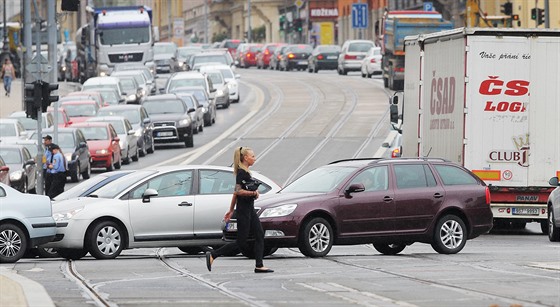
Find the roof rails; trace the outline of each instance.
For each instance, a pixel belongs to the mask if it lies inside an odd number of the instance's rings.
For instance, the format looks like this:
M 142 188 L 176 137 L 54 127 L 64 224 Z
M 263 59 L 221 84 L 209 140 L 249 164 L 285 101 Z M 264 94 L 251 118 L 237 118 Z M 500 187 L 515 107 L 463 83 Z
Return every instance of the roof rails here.
M 354 158 L 344 159 L 333 161 L 327 164 L 334 164 L 342 162 L 357 161 L 362 161 L 381 162 L 399 161 L 406 160 L 415 160 L 430 161 L 451 162 L 451 161 L 443 158 L 423 157 L 401 157 L 397 158 Z

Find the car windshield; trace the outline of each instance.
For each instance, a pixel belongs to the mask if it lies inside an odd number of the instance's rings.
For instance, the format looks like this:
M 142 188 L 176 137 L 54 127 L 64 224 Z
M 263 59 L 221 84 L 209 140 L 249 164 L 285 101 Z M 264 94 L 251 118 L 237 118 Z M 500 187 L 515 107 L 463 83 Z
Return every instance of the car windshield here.
M 10 123 L 1 123 L 0 126 L 0 136 L 4 137 L 7 136 L 14 136 L 18 135 L 16 133 L 15 125 Z
M 291 46 L 289 49 L 290 52 L 301 53 L 308 53 L 312 52 L 313 48 L 309 45 L 298 45 L 296 46 Z
M 195 108 L 194 103 L 191 96 L 189 95 L 184 95 L 178 94 L 184 102 L 188 109 Z
M 174 45 L 168 44 L 155 44 L 153 48 L 154 54 L 171 54 L 175 53 L 176 48 Z
M 63 107 L 68 115 L 68 116 L 73 117 L 88 117 L 95 116 L 97 112 L 96 107 L 92 104 L 64 104 Z
M 120 120 L 113 120 L 109 121 L 106 122 L 108 122 L 113 126 L 117 134 L 124 134 L 128 133 L 125 130 L 124 123 Z
M 80 127 L 87 141 L 88 140 L 108 140 L 109 138 L 108 130 L 104 127 Z
M 367 52 L 371 49 L 370 48 L 374 47 L 373 43 L 353 43 L 349 45 L 348 50 L 350 52 Z
M 169 91 L 171 91 L 176 88 L 180 87 L 191 86 L 200 86 L 205 88 L 206 87 L 205 80 L 202 78 L 192 78 L 188 79 L 175 79 L 170 81 L 169 87 Z
M 107 179 L 106 175 L 98 175 L 87 180 L 83 181 L 79 184 L 64 192 L 55 197 L 55 200 L 58 201 L 74 198 L 80 197 L 86 191 L 97 184 Z
M 105 102 L 106 103 L 110 105 L 114 105 L 118 104 L 119 100 L 117 93 L 112 91 L 99 91 Z
M 131 124 L 136 124 L 140 123 L 140 115 L 139 111 L 135 109 L 117 110 L 107 110 L 106 108 L 102 108 L 99 112 L 98 116 L 120 116 L 124 117 L 129 120 Z
M 202 49 L 198 48 L 188 48 L 184 49 L 179 49 L 178 54 L 183 57 L 187 57 L 193 54 L 195 54 L 201 52 Z
M 135 185 L 139 181 L 155 173 L 155 171 L 144 171 L 140 170 L 127 175 L 120 178 L 104 186 L 98 190 L 94 193 L 90 194 L 91 197 L 106 198 L 114 198 L 125 190 L 129 187 Z
M 159 99 L 155 100 L 148 100 L 144 101 L 142 105 L 143 105 L 149 115 L 156 114 L 184 113 L 186 112 L 185 107 L 182 101 L 177 99 L 169 100 L 162 100 Z
M 22 163 L 22 159 L 19 150 L 16 148 L 0 148 L 0 155 L 3 159 L 6 164 L 20 164 Z
M 67 122 L 67 120 L 66 115 L 62 112 L 58 111 L 60 112 L 56 112 L 57 118 L 57 120 L 59 124 Z
M 335 166 L 331 166 L 327 167 L 322 167 L 309 172 L 292 182 L 281 191 L 283 193 L 326 193 L 331 191 L 353 172 L 354 172 L 356 168 Z
M 334 46 L 334 45 L 332 46 L 322 46 L 318 47 L 318 51 L 321 52 L 340 52 L 340 47 L 338 46 Z
M 137 88 L 135 81 L 132 77 L 129 77 L 125 78 L 120 78 L 121 82 L 121 87 L 122 85 L 123 90 L 129 91 L 130 90 L 135 91 Z
M 59 131 L 58 134 L 58 139 L 56 144 L 60 146 L 58 147 L 71 149 L 73 151 L 76 146 L 73 132 L 67 132 L 69 131 L 63 132 Z M 37 137 L 36 132 L 35 132 L 28 138 L 31 139 L 36 139 Z M 43 135 L 49 134 L 53 134 L 55 132 L 51 131 L 43 131 Z
M 193 64 L 204 63 L 217 63 L 228 64 L 224 55 L 208 55 L 204 56 L 195 56 L 193 62 Z
M 224 47 L 229 49 L 233 48 L 237 48 L 239 46 L 240 42 L 241 41 L 227 41 L 226 43 L 225 41 Z
M 222 84 L 224 81 L 222 76 L 221 73 L 217 72 L 208 72 L 208 75 L 213 84 Z
M 31 118 L 23 117 L 17 117 L 18 121 L 23 125 L 25 130 L 36 130 L 37 128 L 37 120 Z M 43 116 L 42 122 L 42 126 L 43 128 L 47 128 L 47 119 L 44 117 Z
M 83 91 L 90 90 L 94 90 L 100 88 L 109 88 L 118 90 L 118 85 L 113 83 L 108 83 L 104 84 L 98 84 L 84 85 L 83 87 Z

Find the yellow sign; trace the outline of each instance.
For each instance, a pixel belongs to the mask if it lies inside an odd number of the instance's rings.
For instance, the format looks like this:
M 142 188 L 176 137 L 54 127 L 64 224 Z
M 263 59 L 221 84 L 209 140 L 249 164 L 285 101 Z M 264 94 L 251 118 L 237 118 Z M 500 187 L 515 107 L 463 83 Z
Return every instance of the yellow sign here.
M 326 45 L 324 44 L 333 45 L 334 43 L 334 26 L 333 22 L 320 22 L 319 25 L 320 23 L 319 41 L 321 45 Z

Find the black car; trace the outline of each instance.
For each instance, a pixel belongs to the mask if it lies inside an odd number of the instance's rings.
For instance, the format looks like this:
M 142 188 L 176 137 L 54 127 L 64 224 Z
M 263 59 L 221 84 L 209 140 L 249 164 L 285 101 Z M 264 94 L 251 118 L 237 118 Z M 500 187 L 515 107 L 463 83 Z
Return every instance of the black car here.
M 175 94 L 163 94 L 161 95 L 151 96 L 142 102 L 142 105 L 146 110 L 153 121 L 154 126 L 153 135 L 154 142 L 164 143 L 175 142 L 184 142 L 186 147 L 194 147 L 193 136 L 195 128 L 195 124 L 191 119 L 190 113 L 197 111 L 193 108 L 188 108 L 181 98 Z
M 80 174 L 83 179 L 89 179 L 91 174 L 91 157 L 85 136 L 79 128 L 72 128 L 58 128 L 58 133 L 56 143 L 60 148 L 66 159 L 68 166 L 67 174 L 71 179 L 72 182 L 78 182 Z M 50 135 L 54 135 L 54 130 L 52 129 L 42 130 L 43 135 L 49 134 Z M 33 139 L 34 135 L 29 138 Z
M 210 99 L 210 98 L 206 90 L 202 87 L 192 86 L 194 87 L 179 87 L 174 89 L 173 92 L 178 94 L 185 93 L 190 93 L 194 95 L 198 101 L 202 106 L 203 112 L 204 126 L 210 126 L 215 123 L 216 117 L 216 110 L 217 108 L 214 100 Z
M 10 185 L 15 189 L 23 193 L 27 193 L 30 191 L 34 192 L 36 189 L 36 172 L 37 164 L 27 149 L 21 145 L 17 145 L 3 144 L 0 148 L 0 156 L 4 161 L 9 170 Z
M 146 153 L 154 153 L 155 149 L 153 134 L 154 126 L 148 113 L 144 107 L 140 105 L 118 105 L 114 106 L 110 106 L 100 109 L 97 115 L 98 117 L 111 116 L 122 116 L 129 120 L 135 132 L 135 135 L 138 136 L 138 147 L 140 150 L 140 156 L 142 157 L 146 155 Z
M 338 57 L 340 53 L 341 48 L 337 45 L 319 45 L 314 48 L 311 54 L 308 59 L 308 72 L 312 73 L 312 72 L 316 73 L 320 70 L 336 70 L 338 65 Z
M 307 69 L 309 55 L 311 54 L 313 50 L 312 46 L 303 44 L 299 44 L 297 45 L 289 45 L 283 52 L 279 65 L 280 70 L 286 71 L 290 71 L 294 69 L 300 70 Z

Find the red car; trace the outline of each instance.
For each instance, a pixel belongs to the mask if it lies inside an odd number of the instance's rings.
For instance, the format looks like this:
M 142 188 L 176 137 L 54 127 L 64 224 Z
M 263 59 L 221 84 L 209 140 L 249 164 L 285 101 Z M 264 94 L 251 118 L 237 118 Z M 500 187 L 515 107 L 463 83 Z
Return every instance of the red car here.
M 1 182 L 9 186 L 10 186 L 9 173 L 9 168 L 1 157 L 0 158 L 0 182 Z
M 239 56 L 239 66 L 243 68 L 248 68 L 252 66 L 256 66 L 257 64 L 257 55 L 261 52 L 262 44 L 247 44 L 247 45 L 243 52 Z
M 91 167 L 105 168 L 109 171 L 121 168 L 121 151 L 119 142 L 120 140 L 114 128 L 110 123 L 104 122 L 85 122 L 76 124 L 71 127 L 79 128 L 83 133 L 86 139 L 89 149 L 92 161 Z
M 280 44 L 276 43 L 269 43 L 271 44 L 267 44 L 262 48 L 262 52 L 258 53 L 257 56 L 257 61 L 256 65 L 258 69 L 264 69 L 268 68 L 270 63 L 270 59 L 276 49 Z
M 60 101 L 71 100 L 95 100 L 100 108 L 110 105 L 106 102 L 105 102 L 103 97 L 100 92 L 94 91 L 79 91 L 77 92 L 72 92 L 66 95 L 60 99 Z
M 70 119 L 74 124 L 83 122 L 90 118 L 95 117 L 99 109 L 97 102 L 93 100 L 73 100 L 71 101 L 62 101 L 60 105 L 66 112 L 70 118 Z
M 220 48 L 226 48 L 233 58 L 235 58 L 235 55 L 237 48 L 242 41 L 241 40 L 233 39 L 225 39 L 227 40 L 223 40 L 220 45 Z
M 62 128 L 69 127 L 72 123 L 72 122 L 69 117 L 65 110 L 66 109 L 60 108 L 59 109 L 57 113 L 58 118 L 57 119 L 58 123 L 58 127 Z M 53 113 L 54 116 L 54 109 L 53 107 L 49 107 L 46 112 Z

